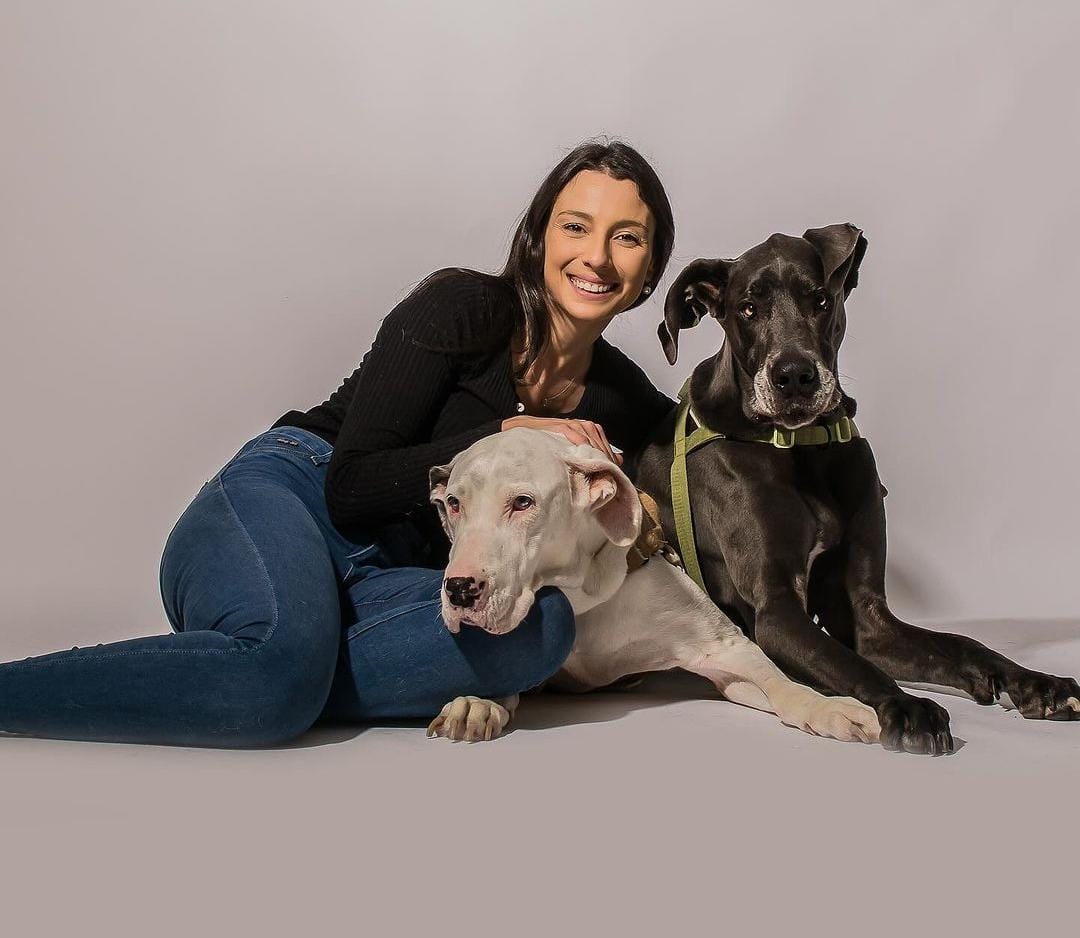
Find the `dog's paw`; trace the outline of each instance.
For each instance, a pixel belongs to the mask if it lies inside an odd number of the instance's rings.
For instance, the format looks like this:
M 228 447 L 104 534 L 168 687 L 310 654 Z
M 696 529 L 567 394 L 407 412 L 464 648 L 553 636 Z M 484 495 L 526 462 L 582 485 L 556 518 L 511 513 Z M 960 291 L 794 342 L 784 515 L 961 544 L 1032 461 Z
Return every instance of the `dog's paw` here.
M 782 721 L 811 734 L 846 741 L 871 743 L 879 741 L 880 724 L 875 710 L 850 697 L 825 697 L 814 692 L 813 699 L 807 701 L 798 709 L 797 714 L 785 715 Z
M 1065 678 L 1019 668 L 1015 674 L 1007 676 L 990 676 L 990 696 L 995 700 L 1005 692 L 1013 704 L 1023 717 L 1029 719 L 1080 720 L 1080 685 L 1074 678 Z
M 873 743 L 879 742 L 881 726 L 875 710 L 852 697 L 826 697 L 816 708 L 818 712 L 810 726 L 811 732 L 840 740 Z
M 442 736 L 454 740 L 477 741 L 493 739 L 499 735 L 509 722 L 511 714 L 505 707 L 493 701 L 472 696 L 461 696 L 446 704 L 438 715 L 429 725 L 426 732 L 428 737 Z
M 951 753 L 955 749 L 949 726 L 949 714 L 944 708 L 930 700 L 903 694 L 887 699 L 876 708 L 881 727 L 880 740 L 883 747 L 890 750 L 932 755 Z

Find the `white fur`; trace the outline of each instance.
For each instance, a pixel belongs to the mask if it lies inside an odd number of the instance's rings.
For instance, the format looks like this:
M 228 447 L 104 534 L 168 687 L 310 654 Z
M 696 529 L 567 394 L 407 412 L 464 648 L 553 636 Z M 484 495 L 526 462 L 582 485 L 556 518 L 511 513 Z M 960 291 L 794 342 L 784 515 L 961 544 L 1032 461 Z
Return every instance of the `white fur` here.
M 789 426 L 782 413 L 784 405 L 783 399 L 777 395 L 772 382 L 769 377 L 772 367 L 780 353 L 770 354 L 754 376 L 753 382 L 754 394 L 751 404 L 752 410 L 758 415 L 783 426 L 787 429 L 792 429 L 809 424 L 814 419 L 839 405 L 841 398 L 838 382 L 833 372 L 826 367 L 823 361 L 815 356 L 813 362 L 820 377 L 819 388 L 805 406 L 809 416 Z
M 630 482 L 618 468 L 589 447 L 576 447 L 557 434 L 519 428 L 486 437 L 455 458 L 449 468 L 449 477 L 433 486 L 432 499 L 440 504 L 453 543 L 447 575 L 472 576 L 493 583 L 479 626 L 503 634 L 520 624 L 519 609 L 530 606 L 533 592 L 546 584 L 560 587 L 574 606 L 577 640 L 559 675 L 585 687 L 600 687 L 627 675 L 678 667 L 707 677 L 728 700 L 777 714 L 784 723 L 811 733 L 846 740 L 877 741 L 880 728 L 874 710 L 849 697 L 826 697 L 789 679 L 714 604 L 687 575 L 657 556 L 627 576 L 625 530 L 636 529 L 641 516 L 638 501 L 625 498 Z M 476 698 L 457 698 L 430 725 L 428 734 L 473 739 L 498 736 L 518 703 L 516 697 L 493 704 Z M 515 492 L 535 492 L 536 504 L 532 519 L 503 510 Z M 444 590 L 444 618 L 452 631 L 461 626 L 465 617 L 447 601 Z M 460 498 L 463 508 L 455 517 L 444 514 L 447 495 Z M 582 465 L 589 467 L 587 484 L 574 475 Z

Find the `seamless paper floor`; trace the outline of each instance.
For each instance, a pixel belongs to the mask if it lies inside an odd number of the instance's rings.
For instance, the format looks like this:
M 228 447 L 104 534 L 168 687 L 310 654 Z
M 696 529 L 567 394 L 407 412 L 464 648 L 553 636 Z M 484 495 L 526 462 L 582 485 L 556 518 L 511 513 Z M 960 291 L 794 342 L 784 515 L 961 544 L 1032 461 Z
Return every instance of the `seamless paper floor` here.
M 3 815 L 0 880 L 6 934 L 90 934 L 297 933 L 527 935 L 769 933 L 781 927 L 809 934 L 907 934 L 948 929 L 960 934 L 1074 927 L 1080 915 L 1080 723 L 1026 722 L 1018 714 L 945 694 L 931 694 L 950 710 L 959 752 L 934 759 L 814 738 L 783 726 L 773 717 L 723 702 L 697 677 L 657 674 L 635 691 L 526 697 L 510 734 L 490 743 L 468 744 L 426 739 L 420 723 L 378 727 L 322 726 L 286 748 L 239 751 L 0 738 Z M 1026 664 L 1058 674 L 1080 675 L 1080 619 L 1073 621 L 948 623 Z

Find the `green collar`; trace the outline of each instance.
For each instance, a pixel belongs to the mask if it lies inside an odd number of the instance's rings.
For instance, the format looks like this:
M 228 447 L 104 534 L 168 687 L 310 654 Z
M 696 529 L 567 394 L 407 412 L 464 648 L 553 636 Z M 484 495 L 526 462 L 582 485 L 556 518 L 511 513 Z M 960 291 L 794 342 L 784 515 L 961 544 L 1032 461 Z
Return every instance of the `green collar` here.
M 767 443 L 779 449 L 789 449 L 801 445 L 822 445 L 832 443 L 847 443 L 860 435 L 853 421 L 845 416 L 827 426 L 812 426 L 789 430 L 779 428 L 736 436 L 730 436 L 708 428 L 694 410 L 689 394 L 690 377 L 679 392 L 679 405 L 674 436 L 674 455 L 670 473 L 672 506 L 681 557 L 687 572 L 703 590 L 705 589 L 696 551 L 687 479 L 686 458 L 688 453 L 714 440 Z M 692 418 L 697 428 L 687 434 L 687 418 Z

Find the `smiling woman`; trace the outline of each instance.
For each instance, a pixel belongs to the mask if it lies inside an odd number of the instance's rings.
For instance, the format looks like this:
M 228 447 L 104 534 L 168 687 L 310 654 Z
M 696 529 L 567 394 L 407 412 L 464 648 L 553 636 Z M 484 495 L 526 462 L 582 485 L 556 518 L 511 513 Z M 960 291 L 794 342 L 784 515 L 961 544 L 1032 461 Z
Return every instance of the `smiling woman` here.
M 428 471 L 483 437 L 520 425 L 547 429 L 615 456 L 613 447 L 634 451 L 673 405 L 630 360 L 600 336 L 611 319 L 641 303 L 664 272 L 675 237 L 670 205 L 655 172 L 634 148 L 615 142 L 583 144 L 567 155 L 545 179 L 517 229 L 506 266 L 499 276 L 455 267 L 428 276 L 386 316 L 360 364 L 324 402 L 304 412 L 290 411 L 245 445 L 198 493 L 171 531 L 160 565 L 161 594 L 174 633 L 60 652 L 0 665 L 0 721 L 4 730 L 60 738 L 225 746 L 272 745 L 301 733 L 321 717 L 366 721 L 390 717 L 433 717 L 447 700 L 462 696 L 508 697 L 548 679 L 564 662 L 576 635 L 572 608 L 558 589 L 541 589 L 513 633 L 495 638 L 473 628 L 452 636 L 440 618 L 441 597 L 469 596 L 469 584 L 445 583 L 441 569 L 449 546 L 429 499 Z

